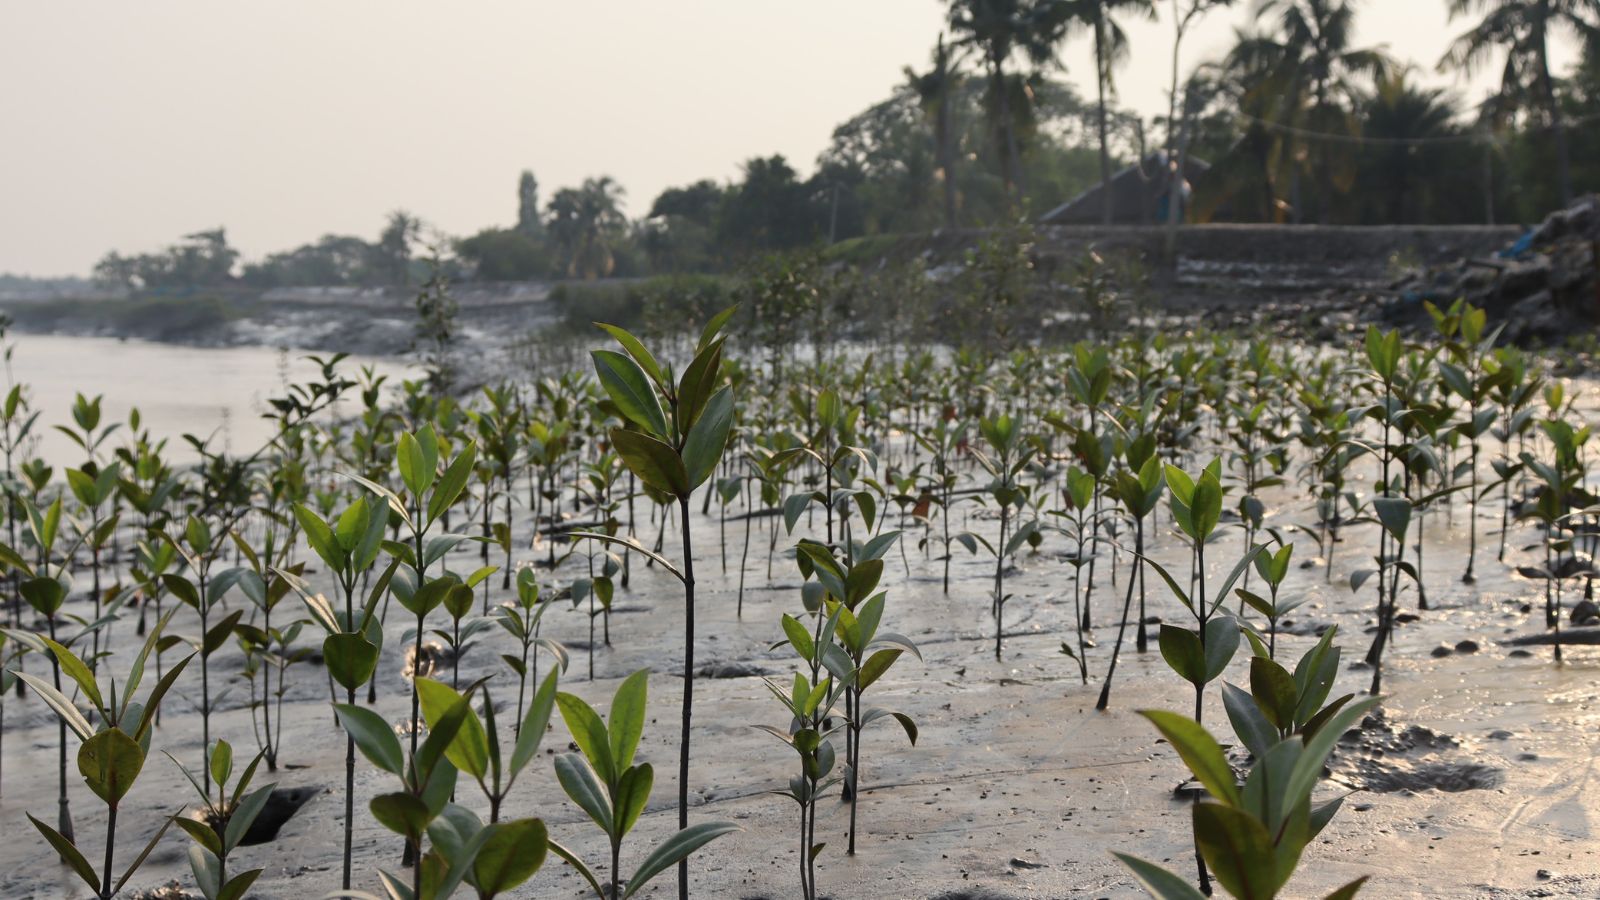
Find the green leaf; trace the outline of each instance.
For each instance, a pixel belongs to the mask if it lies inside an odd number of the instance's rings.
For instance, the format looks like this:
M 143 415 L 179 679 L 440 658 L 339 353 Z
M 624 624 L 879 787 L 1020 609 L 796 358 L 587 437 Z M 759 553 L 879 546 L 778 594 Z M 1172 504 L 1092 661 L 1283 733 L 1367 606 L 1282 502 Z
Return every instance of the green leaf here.
M 1353 900 L 1361 888 L 1368 880 L 1370 876 L 1363 876 L 1328 894 L 1325 900 Z
M 349 690 L 355 690 L 366 684 L 375 671 L 379 656 L 379 649 L 361 634 L 350 632 L 338 632 L 327 636 L 322 644 L 324 657 L 329 673 L 339 685 Z
M 400 743 L 390 725 L 377 713 L 362 707 L 349 704 L 334 704 L 336 716 L 349 735 L 354 738 L 359 749 L 372 763 L 385 771 L 398 776 L 404 772 L 404 760 Z
M 633 827 L 644 810 L 649 798 L 653 785 L 653 767 L 647 763 L 626 770 L 619 783 L 614 802 L 617 832 L 619 837 L 627 834 Z
M 583 699 L 568 693 L 558 693 L 557 705 L 573 739 L 596 773 L 608 785 L 614 785 L 620 774 L 612 758 L 609 733 L 600 716 Z
M 97 710 L 104 709 L 104 703 L 94 675 L 81 659 L 66 647 L 49 637 L 41 637 L 43 641 L 57 660 L 62 672 L 74 681 Z
M 642 888 L 651 878 L 685 858 L 701 847 L 718 837 L 741 829 L 732 823 L 714 822 L 695 825 L 680 831 L 656 847 L 640 865 L 628 881 L 622 898 L 629 897 Z
M 628 356 L 611 350 L 594 350 L 591 355 L 600 385 L 624 417 L 642 429 L 647 435 L 664 440 L 671 434 L 659 397 L 641 366 Z
M 224 845 L 226 850 L 231 852 L 248 832 L 252 824 L 264 808 L 275 788 L 275 784 L 268 784 L 248 794 L 239 802 L 230 816 L 224 833 Z
M 627 331 L 617 326 L 596 322 L 596 326 L 607 332 L 616 340 L 658 387 L 665 389 L 668 383 L 664 372 L 653 356 L 637 338 Z
M 1298 691 L 1294 679 L 1282 666 L 1267 658 L 1257 656 L 1251 658 L 1251 692 L 1262 712 L 1275 728 L 1283 731 L 1293 727 L 1298 696 Z
M 536 753 L 539 745 L 548 727 L 549 720 L 554 707 L 557 688 L 558 669 L 552 668 L 535 694 L 520 726 L 511 759 L 511 772 L 513 776 L 524 768 Z
M 74 871 L 89 887 L 97 896 L 100 889 L 100 879 L 82 853 L 69 841 L 57 831 L 31 815 L 31 813 L 25 813 L 28 819 L 47 840 L 63 862 L 69 865 Z
M 555 760 L 555 768 L 558 780 L 566 794 L 608 835 L 615 835 L 612 813 L 606 790 L 596 778 L 589 765 L 577 754 L 558 755 Z
M 689 477 L 682 459 L 674 448 L 660 440 L 644 433 L 618 429 L 610 431 L 612 445 L 629 469 L 650 487 L 675 497 L 687 497 L 690 490 Z
M 425 831 L 433 816 L 424 802 L 408 793 L 394 792 L 377 795 L 370 800 L 369 808 L 374 818 L 390 830 L 415 840 Z
M 731 387 L 724 386 L 712 396 L 690 430 L 683 449 L 682 461 L 687 473 L 689 486 L 691 490 L 703 483 L 715 470 L 725 449 L 733 423 L 734 403 Z
M 294 515 L 307 542 L 322 560 L 335 572 L 343 572 L 347 562 L 347 553 L 335 536 L 334 532 L 320 516 L 302 504 L 294 504 Z M 340 524 L 344 521 L 341 517 Z
M 66 696 L 57 691 L 52 685 L 29 673 L 16 670 L 15 675 L 39 695 L 81 740 L 88 740 L 93 736 L 94 730 L 85 717 L 77 709 Z
M 477 716 L 469 714 L 463 718 L 460 725 L 445 751 L 445 756 L 459 769 L 477 779 L 483 778 L 488 773 L 488 750 L 486 733 Z M 431 730 L 463 699 L 462 695 L 447 685 L 429 678 L 417 678 L 415 684 L 424 718 Z
M 591 888 L 597 898 L 604 898 L 607 892 L 601 885 L 597 877 L 581 859 L 572 851 L 554 840 L 548 842 L 548 850 L 559 856 L 579 874 Z
M 1221 687 L 1225 710 L 1237 736 L 1250 752 L 1259 759 L 1279 740 L 1278 732 L 1263 714 L 1256 701 L 1249 693 L 1225 681 Z
M 477 454 L 477 446 L 475 442 L 468 442 L 466 446 L 456 457 L 448 467 L 428 500 L 426 520 L 429 524 L 439 519 L 443 513 L 455 503 L 473 475 Z
M 1186 880 L 1162 867 L 1130 855 L 1113 851 L 1113 855 L 1132 871 L 1135 877 L 1156 900 L 1204 900 L 1204 895 Z
M 1412 513 L 1411 501 L 1403 497 L 1380 497 L 1373 499 L 1373 507 L 1384 529 L 1398 541 L 1404 541 Z
M 1175 672 L 1192 684 L 1201 685 L 1207 682 L 1206 673 L 1205 651 L 1198 635 L 1191 630 L 1162 623 L 1158 638 L 1159 648 L 1164 659 Z
M 1178 714 L 1160 710 L 1139 710 L 1140 714 L 1149 719 L 1175 749 L 1197 779 L 1216 798 L 1231 805 L 1237 805 L 1239 801 L 1235 775 L 1218 743 L 1198 722 Z
M 472 883 L 484 894 L 490 896 L 511 890 L 521 885 L 542 867 L 548 851 L 548 834 L 544 822 L 535 818 L 525 818 L 487 826 L 490 832 L 472 862 Z
M 1197 843 L 1216 880 L 1235 897 L 1271 899 L 1282 885 L 1277 873 L 1276 851 L 1271 836 L 1261 822 L 1245 811 L 1221 803 L 1203 802 L 1193 805 L 1194 835 Z
M 402 480 L 413 497 L 422 498 L 435 481 L 437 461 L 436 454 L 430 457 L 416 436 L 402 432 L 398 439 L 396 453 Z
M 145 755 L 139 743 L 118 727 L 98 732 L 83 742 L 77 755 L 77 766 L 91 790 L 108 804 L 116 805 L 132 786 L 142 768 Z
M 1207 622 L 1205 628 L 1204 656 L 1205 660 L 1204 679 L 1207 684 L 1216 678 L 1224 671 L 1235 655 L 1240 641 L 1240 631 L 1237 621 L 1230 616 L 1220 616 Z
M 624 771 L 632 765 L 635 752 L 642 733 L 646 712 L 648 670 L 639 670 L 628 677 L 617 690 L 610 710 L 608 727 L 610 752 L 612 764 L 618 772 Z

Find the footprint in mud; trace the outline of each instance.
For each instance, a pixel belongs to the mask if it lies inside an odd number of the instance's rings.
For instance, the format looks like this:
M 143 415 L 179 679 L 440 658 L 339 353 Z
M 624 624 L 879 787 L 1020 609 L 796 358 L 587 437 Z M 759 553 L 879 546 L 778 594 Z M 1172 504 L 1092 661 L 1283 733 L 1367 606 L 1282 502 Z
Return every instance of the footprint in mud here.
M 1378 710 L 1365 718 L 1359 726 L 1342 736 L 1330 764 L 1331 770 L 1343 781 L 1355 787 L 1378 793 L 1420 792 L 1430 790 L 1454 792 L 1497 788 L 1505 781 L 1502 769 L 1464 757 L 1459 739 L 1419 725 L 1401 726 L 1388 721 L 1383 711 Z
M 449 656 L 442 645 L 433 641 L 427 641 L 421 645 L 420 664 L 416 646 L 413 642 L 406 645 L 401 672 L 403 678 L 410 682 L 416 675 L 426 678 L 431 676 L 450 661 Z

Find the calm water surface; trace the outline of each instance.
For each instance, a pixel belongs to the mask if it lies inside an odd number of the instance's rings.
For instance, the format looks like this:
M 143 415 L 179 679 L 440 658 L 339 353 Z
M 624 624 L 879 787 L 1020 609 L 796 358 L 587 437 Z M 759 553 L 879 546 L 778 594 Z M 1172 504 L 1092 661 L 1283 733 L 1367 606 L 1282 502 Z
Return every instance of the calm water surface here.
M 71 411 L 75 394 L 102 395 L 102 423 L 123 422 L 103 446 L 107 451 L 123 444 L 129 411 L 138 407 L 145 427 L 157 438 L 169 438 L 169 456 L 178 459 L 194 458 L 181 434 L 190 433 L 203 437 L 215 435 L 215 445 L 233 452 L 251 452 L 272 436 L 272 423 L 263 419 L 270 398 L 284 396 L 286 384 L 311 380 L 320 370 L 303 352 L 254 347 L 209 349 L 109 338 L 16 334 L 10 377 L 23 385 L 34 409 L 42 412 L 35 429 L 37 443 L 33 452 L 58 466 L 81 463 L 82 450 L 51 426 L 73 424 Z M 374 365 L 393 382 L 408 375 L 409 366 L 402 360 L 350 357 L 340 364 L 340 371 L 353 380 L 360 365 Z M 353 415 L 360 398 L 352 395 L 339 404 Z

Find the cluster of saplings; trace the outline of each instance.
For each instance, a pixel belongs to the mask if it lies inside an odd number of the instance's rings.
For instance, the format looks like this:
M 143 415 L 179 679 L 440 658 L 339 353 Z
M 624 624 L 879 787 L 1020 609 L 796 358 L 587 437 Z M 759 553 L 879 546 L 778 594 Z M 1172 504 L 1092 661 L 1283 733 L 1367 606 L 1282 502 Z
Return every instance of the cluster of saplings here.
M 836 347 L 800 365 L 769 347 L 755 360 L 727 351 L 729 308 L 655 355 L 628 331 L 603 325 L 618 348 L 594 350 L 591 371 L 487 388 L 470 399 L 435 395 L 424 381 L 388 385 L 368 369 L 347 380 L 340 356 L 319 360 L 321 376 L 272 401 L 273 439 L 245 456 L 187 437 L 194 463 L 178 465 L 135 412 L 126 423 L 103 422 L 99 401 L 80 397 L 63 426 L 83 460 L 60 474 L 34 455 L 42 419 L 19 384 L 0 403 L 0 447 L 6 464 L 4 686 L 49 705 L 58 718 L 58 810 L 28 819 L 101 900 L 117 895 L 173 825 L 188 837 L 195 884 L 207 898 L 242 898 L 262 871 L 229 864 L 274 789 L 257 781 L 283 764 L 284 697 L 313 653 L 323 662 L 334 719 L 346 735 L 341 896 L 444 897 L 465 889 L 490 898 L 526 882 L 553 852 L 601 898 L 625 898 L 676 866 L 680 897 L 688 897 L 690 855 L 736 826 L 690 818 L 697 565 L 732 590 L 741 616 L 748 577 L 774 579 L 775 559 L 793 560 L 804 584 L 772 626 L 773 650 L 793 661 L 792 679 L 771 679 L 771 734 L 793 753 L 794 775 L 777 792 L 795 802 L 801 896 L 819 897 L 819 822 L 831 791 L 844 801 L 848 854 L 856 853 L 866 728 L 892 722 L 915 744 L 919 726 L 909 715 L 870 704 L 871 689 L 916 645 L 887 627 L 885 579 L 916 555 L 937 566 L 945 593 L 959 553 L 994 561 L 987 593 L 996 660 L 1005 654 L 1005 614 L 1024 598 L 1006 584 L 1016 565 L 1054 566 L 1073 615 L 1062 658 L 1107 708 L 1120 654 L 1156 648 L 1194 693 L 1193 716 L 1146 711 L 1209 795 L 1193 805 L 1196 881 L 1126 856 L 1132 873 L 1160 898 L 1210 894 L 1213 879 L 1237 897 L 1275 897 L 1342 799 L 1313 800 L 1334 741 L 1374 706 L 1402 603 L 1425 612 L 1430 580 L 1475 577 L 1480 531 L 1498 536 L 1497 559 L 1542 580 L 1558 658 L 1564 584 L 1583 577 L 1600 529 L 1572 399 L 1517 350 L 1498 347 L 1481 311 L 1462 304 L 1434 312 L 1438 335 L 1416 343 L 1372 329 L 1361 348 L 1314 351 L 1216 335 L 1150 336 L 1002 354 L 910 352 L 887 358 Z M 647 715 L 648 672 L 622 680 L 605 717 L 559 684 L 575 667 L 567 649 L 540 632 L 554 603 L 587 614 L 589 679 L 597 646 L 613 647 L 612 603 L 642 566 L 662 570 L 681 588 L 685 626 L 676 832 L 645 851 L 623 846 L 650 799 L 654 768 L 634 759 Z M 1289 583 L 1295 532 L 1316 545 L 1323 578 L 1333 579 L 1339 544 L 1372 536 L 1341 577 L 1374 605 L 1370 697 L 1331 696 L 1341 657 L 1332 629 L 1291 665 L 1283 656 L 1278 624 L 1303 601 Z M 180 766 L 197 791 L 190 810 L 141 812 L 155 837 L 131 863 L 113 858 L 120 808 L 161 733 L 161 704 L 180 683 L 199 712 L 203 755 Z M 517 780 L 534 765 L 557 710 L 576 751 L 553 756 L 556 782 L 606 839 L 610 859 L 585 860 L 539 818 L 502 816 Z M 1221 702 L 1245 756 L 1230 758 L 1202 725 L 1207 689 L 1247 647 L 1250 690 L 1223 683 Z M 1471 538 L 1464 573 L 1427 571 L 1425 521 L 1462 516 Z M 356 871 L 351 831 L 365 815 L 404 839 L 398 869 Z M 250 733 L 212 737 L 219 664 L 248 682 Z M 406 663 L 410 716 L 396 723 L 375 712 L 380 660 Z M 70 761 L 105 810 L 105 835 L 83 836 L 73 828 Z M 504 650 L 487 676 L 463 682 L 460 658 L 493 638 Z M 389 780 L 357 811 L 357 752 Z M 1507 541 L 1516 519 L 1537 524 L 1533 550 Z M 1152 557 L 1175 539 L 1189 570 Z

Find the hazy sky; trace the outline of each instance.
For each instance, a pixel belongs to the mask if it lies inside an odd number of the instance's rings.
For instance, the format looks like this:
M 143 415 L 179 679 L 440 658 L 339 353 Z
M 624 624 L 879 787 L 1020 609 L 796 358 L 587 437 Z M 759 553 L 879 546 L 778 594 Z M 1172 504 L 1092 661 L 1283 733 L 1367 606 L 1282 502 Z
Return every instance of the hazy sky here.
M 742 160 L 779 151 L 806 173 L 837 123 L 887 95 L 907 63 L 922 66 L 945 18 L 941 0 L 720 0 L 572 2 L 568 0 L 276 0 L 270 3 L 144 0 L 134 3 L 16 2 L 0 11 L 0 120 L 0 273 L 85 274 L 105 251 L 147 252 L 193 230 L 225 225 L 232 242 L 252 258 L 333 232 L 375 236 L 385 212 L 403 206 L 451 235 L 514 220 L 517 173 L 534 169 L 544 197 L 589 175 L 610 174 L 627 187 L 630 213 L 641 214 L 660 189 L 704 177 L 733 178 Z M 1447 24 L 1443 0 L 1367 0 L 1361 11 L 1360 39 L 1431 68 L 1461 23 Z M 1149 114 L 1166 110 L 1171 24 L 1130 24 L 1135 56 L 1118 74 L 1121 101 Z M 1240 10 L 1214 14 L 1185 44 L 1185 68 L 1229 46 L 1232 26 L 1249 19 L 1246 0 Z M 1091 97 L 1093 69 L 1081 37 L 1062 48 L 1069 75 Z M 1486 81 L 1461 88 L 1475 98 Z

